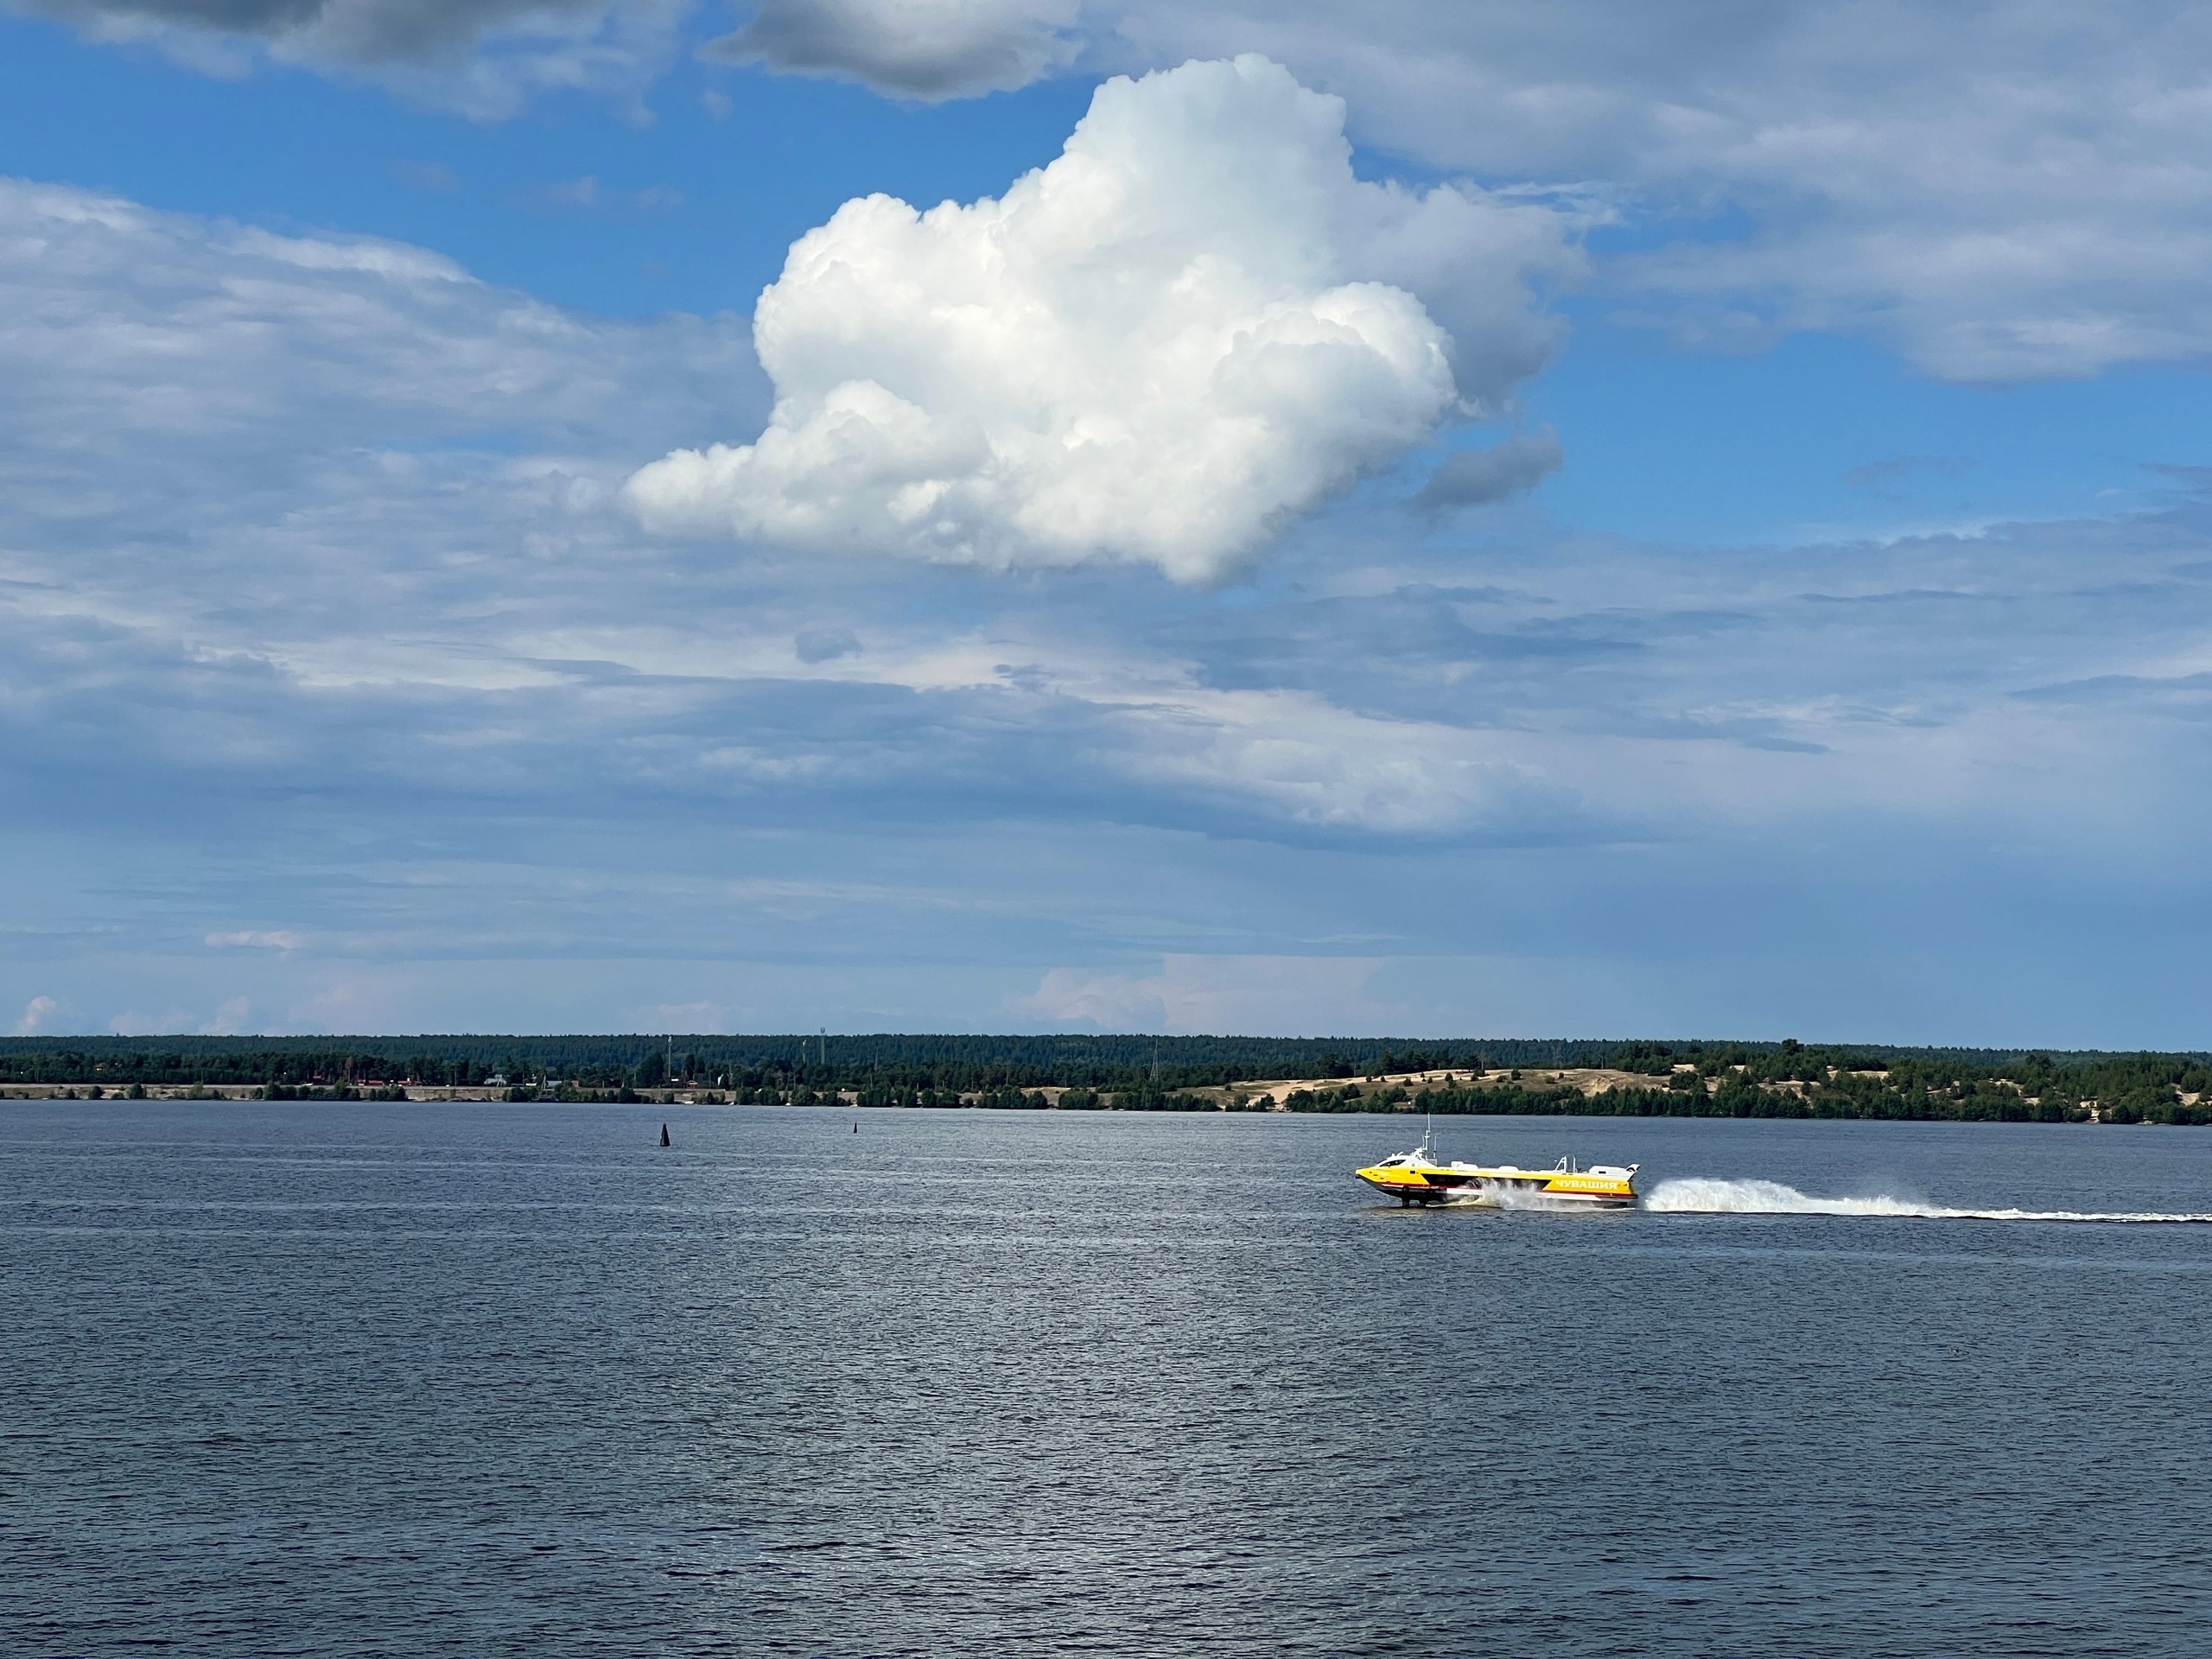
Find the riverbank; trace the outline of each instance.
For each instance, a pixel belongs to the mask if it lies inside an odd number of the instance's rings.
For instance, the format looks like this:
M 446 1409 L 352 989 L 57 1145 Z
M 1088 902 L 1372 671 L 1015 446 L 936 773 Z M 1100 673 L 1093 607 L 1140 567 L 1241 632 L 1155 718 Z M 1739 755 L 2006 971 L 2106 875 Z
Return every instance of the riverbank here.
M 1681 1062 L 1660 1076 L 1611 1067 L 1437 1067 L 1379 1073 L 1362 1078 L 1281 1077 L 1164 1090 L 1143 1083 L 1115 1090 L 1070 1085 L 969 1090 L 760 1084 L 756 1086 L 594 1089 L 553 1078 L 513 1083 L 500 1076 L 471 1086 L 372 1079 L 252 1084 L 0 1084 L 0 1099 L 264 1100 L 684 1105 L 763 1105 L 876 1109 L 979 1108 L 1014 1110 L 1143 1111 L 1515 1116 L 1589 1116 L 1745 1119 L 1816 1119 L 2212 1126 L 2212 1096 L 2172 1084 L 2115 1098 L 2005 1078 L 1920 1079 L 1892 1068 L 1823 1067 L 1823 1074 L 1761 1078 L 1745 1063 L 1707 1069 Z

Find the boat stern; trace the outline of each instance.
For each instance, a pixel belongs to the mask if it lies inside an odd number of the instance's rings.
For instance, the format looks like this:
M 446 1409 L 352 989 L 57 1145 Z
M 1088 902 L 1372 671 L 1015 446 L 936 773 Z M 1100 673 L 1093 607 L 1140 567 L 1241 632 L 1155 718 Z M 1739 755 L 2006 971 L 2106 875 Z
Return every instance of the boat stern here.
M 1640 1201 L 1634 1186 L 1635 1166 L 1624 1166 L 1599 1165 L 1589 1169 L 1553 1173 L 1542 1189 L 1543 1198 L 1574 1207 L 1618 1209 L 1636 1207 Z

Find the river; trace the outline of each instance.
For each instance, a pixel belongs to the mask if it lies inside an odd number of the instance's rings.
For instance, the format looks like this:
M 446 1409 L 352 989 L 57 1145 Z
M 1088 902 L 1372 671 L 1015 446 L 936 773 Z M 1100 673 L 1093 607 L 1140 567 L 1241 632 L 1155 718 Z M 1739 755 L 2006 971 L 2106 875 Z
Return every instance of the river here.
M 1637 1161 L 1655 1210 L 1582 1216 L 1382 1208 L 1348 1173 L 1412 1141 L 1408 1123 L 1366 1117 L 754 1109 L 54 1101 L 0 1108 L 0 1649 L 12 1655 L 896 1655 L 2198 1656 L 2212 1627 L 2212 1226 L 2037 1218 L 2212 1212 L 2212 1131 L 2128 1128 L 1595 1119 L 1453 1119 L 1438 1127 L 1443 1153 L 1493 1162 Z

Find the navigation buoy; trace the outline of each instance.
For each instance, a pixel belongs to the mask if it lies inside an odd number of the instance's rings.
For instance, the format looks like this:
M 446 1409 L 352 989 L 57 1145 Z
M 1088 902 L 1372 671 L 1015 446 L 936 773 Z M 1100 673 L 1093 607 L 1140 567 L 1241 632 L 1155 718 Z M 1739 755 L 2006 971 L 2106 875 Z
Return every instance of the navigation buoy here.
M 664 1122 L 661 1128 L 659 1145 L 664 1148 L 670 1147 L 671 1144 L 668 1127 Z

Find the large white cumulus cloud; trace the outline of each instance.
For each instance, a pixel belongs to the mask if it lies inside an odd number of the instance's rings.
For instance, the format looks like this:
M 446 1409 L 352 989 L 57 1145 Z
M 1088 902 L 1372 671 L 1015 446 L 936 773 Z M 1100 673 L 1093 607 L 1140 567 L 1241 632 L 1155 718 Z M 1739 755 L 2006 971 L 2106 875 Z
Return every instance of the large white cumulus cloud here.
M 1446 187 L 1420 194 L 1353 176 L 1340 99 L 1308 90 L 1273 61 L 1247 56 L 1104 84 L 1056 162 L 1019 180 L 1002 197 L 921 211 L 883 194 L 852 201 L 797 244 L 755 312 L 755 344 L 778 396 L 767 428 L 753 444 L 678 451 L 635 474 L 627 497 L 648 526 L 676 533 L 725 533 L 826 551 L 871 550 L 1003 566 L 1113 559 L 1151 563 L 1180 581 L 1219 579 L 1287 519 L 1423 440 L 1462 398 L 1491 404 L 1541 362 L 1551 326 L 1530 307 L 1527 279 L 1567 263 L 1560 219 L 1543 208 Z

